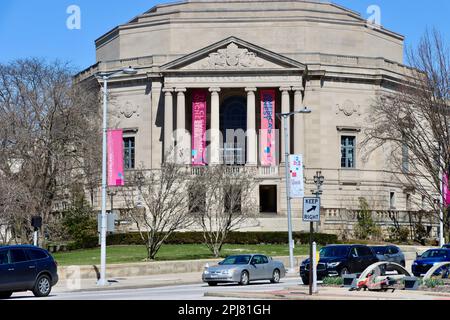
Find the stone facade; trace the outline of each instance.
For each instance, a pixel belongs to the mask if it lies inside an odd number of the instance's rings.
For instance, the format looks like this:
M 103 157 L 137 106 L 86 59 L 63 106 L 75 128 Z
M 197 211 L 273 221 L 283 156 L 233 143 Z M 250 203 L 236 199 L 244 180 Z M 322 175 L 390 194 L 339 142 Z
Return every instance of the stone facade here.
M 247 145 L 247 166 L 257 166 L 260 191 L 258 198 L 269 196 L 272 200 L 263 199 L 265 208 L 273 208 L 273 212 L 262 213 L 259 226 L 248 226 L 247 230 L 286 230 L 286 203 L 283 159 L 278 159 L 277 167 L 261 167 L 258 156 L 258 145 L 260 122 L 260 90 L 268 88 L 276 89 L 277 112 L 290 112 L 307 106 L 313 112 L 308 115 L 297 115 L 289 122 L 290 150 L 294 153 L 304 155 L 307 195 L 313 187 L 313 177 L 317 170 L 321 170 L 325 180 L 322 204 L 324 218 L 320 226 L 321 231 L 337 232 L 340 228 L 338 219 L 345 225 L 355 221 L 336 218 L 332 213 L 358 208 L 358 197 L 365 197 L 376 212 L 402 212 L 417 209 L 408 204 L 414 196 L 397 183 L 386 161 L 390 151 L 378 151 L 365 160 L 357 146 L 361 140 L 369 108 L 374 98 L 407 75 L 409 68 L 403 65 L 403 36 L 388 30 L 370 25 L 357 13 L 334 4 L 295 0 L 190 0 L 171 4 L 158 5 L 127 23 L 117 27 L 96 40 L 97 63 L 79 74 L 80 79 L 92 78 L 96 72 L 114 70 L 130 66 L 139 70 L 137 75 L 116 77 L 110 81 L 110 89 L 113 96 L 110 126 L 125 129 L 125 135 L 136 139 L 136 165 L 148 169 L 158 169 L 172 144 L 170 133 L 176 129 L 185 129 L 191 132 L 192 102 L 192 90 L 199 88 L 209 90 L 207 129 L 219 129 L 221 122 L 219 115 L 227 99 L 234 97 L 243 98 L 247 105 L 246 129 L 256 131 L 256 136 Z M 343 137 L 353 137 L 356 144 L 354 162 L 351 168 L 343 168 L 341 161 L 341 145 Z M 294 230 L 306 230 L 309 226 L 301 222 L 301 200 L 293 200 Z M 283 155 L 284 143 L 282 134 L 277 141 Z M 189 165 L 190 159 L 186 156 L 176 161 Z M 217 150 L 219 146 L 212 141 L 212 149 Z M 212 153 L 211 163 L 218 161 Z M 281 123 L 277 120 L 276 127 L 281 130 Z

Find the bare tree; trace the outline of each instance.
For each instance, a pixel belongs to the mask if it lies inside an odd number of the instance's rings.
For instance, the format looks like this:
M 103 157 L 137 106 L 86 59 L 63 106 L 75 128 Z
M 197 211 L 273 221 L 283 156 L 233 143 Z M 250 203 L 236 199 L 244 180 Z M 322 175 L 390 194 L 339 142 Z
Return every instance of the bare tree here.
M 190 210 L 196 225 L 202 230 L 205 244 L 215 257 L 219 257 L 221 250 L 226 239 L 230 232 L 237 230 L 242 227 L 245 223 L 255 221 L 258 208 L 254 194 L 254 189 L 256 184 L 253 169 L 230 167 L 221 165 L 202 168 L 197 172 L 199 173 L 191 182 L 189 187 L 190 199 Z
M 416 202 L 425 202 L 435 215 L 441 209 L 446 211 L 442 201 L 435 201 L 442 198 L 441 186 L 443 173 L 448 173 L 450 162 L 450 53 L 448 45 L 438 32 L 434 30 L 425 34 L 417 48 L 408 52 L 408 59 L 411 67 L 403 82 L 393 88 L 386 89 L 376 100 L 372 108 L 368 121 L 370 125 L 365 131 L 366 137 L 363 142 L 363 147 L 368 157 L 374 150 L 382 148 L 390 151 L 389 159 L 392 171 L 405 188 L 414 190 Z M 444 216 L 445 228 L 448 232 L 450 226 L 447 211 Z M 434 217 L 439 219 L 439 213 Z
M 164 243 L 175 231 L 188 228 L 192 222 L 188 212 L 188 194 L 186 187 L 189 178 L 184 167 L 170 163 L 162 164 L 161 170 L 141 171 L 136 172 L 134 179 L 134 186 L 130 186 L 122 189 L 121 194 L 126 204 L 129 216 L 136 225 L 142 240 L 146 246 L 149 260 L 154 260 L 156 255 Z
M 67 64 L 58 62 L 50 63 L 36 59 L 16 60 L 9 64 L 0 66 L 0 174 L 4 180 L 16 182 L 28 197 L 21 200 L 23 208 L 30 215 L 42 215 L 44 227 L 48 221 L 53 205 L 73 181 L 79 182 L 86 178 L 86 168 L 92 165 L 92 161 L 84 161 L 86 154 L 96 146 L 95 142 L 100 133 L 99 126 L 95 124 L 99 118 L 99 89 L 98 84 L 90 82 L 75 84 L 72 77 L 73 71 Z

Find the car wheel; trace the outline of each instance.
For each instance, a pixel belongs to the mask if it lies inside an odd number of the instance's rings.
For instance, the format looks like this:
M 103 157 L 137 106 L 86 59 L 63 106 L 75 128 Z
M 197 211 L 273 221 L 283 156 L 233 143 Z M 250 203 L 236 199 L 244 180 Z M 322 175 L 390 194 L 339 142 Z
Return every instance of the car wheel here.
M 219 284 L 216 282 L 208 282 L 208 285 L 211 286 L 216 286 Z
M 239 283 L 240 285 L 244 286 L 248 285 L 250 281 L 248 272 L 247 271 L 243 271 L 241 275 L 241 279 Z
M 280 271 L 277 269 L 276 268 L 273 272 L 273 277 L 272 275 L 271 283 L 279 283 L 280 281 Z
M 347 274 L 350 274 L 350 272 L 348 268 L 347 267 L 343 267 L 341 270 L 340 275 L 341 277 Z
M 35 296 L 38 297 L 47 297 L 50 293 L 52 288 L 51 285 L 51 281 L 48 275 L 41 275 L 36 282 L 36 283 L 32 291 Z
M 13 292 L 9 291 L 7 292 L 0 292 L 0 299 L 7 299 L 11 297 Z
M 309 285 L 309 277 L 303 277 L 301 278 L 304 285 Z

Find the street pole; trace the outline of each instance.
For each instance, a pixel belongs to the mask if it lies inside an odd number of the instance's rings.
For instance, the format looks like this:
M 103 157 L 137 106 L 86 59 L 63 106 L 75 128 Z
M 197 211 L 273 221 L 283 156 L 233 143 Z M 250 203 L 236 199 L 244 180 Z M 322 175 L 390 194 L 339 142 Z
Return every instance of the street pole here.
M 97 283 L 100 286 L 107 286 L 106 275 L 106 247 L 107 225 L 106 202 L 107 204 L 107 137 L 108 123 L 107 119 L 108 107 L 108 80 L 115 75 L 121 74 L 132 75 L 137 74 L 137 70 L 131 67 L 113 71 L 105 73 L 101 72 L 95 75 L 99 80 L 103 80 L 103 112 L 102 157 L 102 194 L 101 217 L 100 239 L 101 245 L 101 255 L 100 259 L 101 264 L 100 273 L 100 278 Z
M 102 159 L 102 197 L 101 220 L 101 232 L 100 236 L 101 240 L 101 263 L 100 278 L 98 281 L 99 286 L 106 286 L 106 242 L 107 226 L 106 205 L 106 201 L 107 183 L 106 179 L 107 171 L 107 120 L 108 100 L 107 85 L 108 77 L 104 75 L 103 80 L 104 84 L 103 89 L 103 140 L 102 152 L 103 150 Z
M 282 115 L 284 123 L 285 160 L 285 165 L 286 187 L 287 207 L 288 215 L 288 219 L 289 247 L 290 269 L 291 272 L 295 272 L 294 261 L 293 233 L 291 207 L 290 181 L 289 162 L 289 156 L 290 152 L 289 147 L 288 116 L 289 115 Z
M 33 239 L 33 243 L 36 248 L 38 245 L 38 228 L 34 228 Z
M 310 222 L 310 256 L 309 279 L 309 295 L 313 295 L 313 273 L 314 269 L 313 265 L 314 261 L 313 256 L 313 237 L 314 229 L 313 222 Z
M 441 146 L 439 143 L 439 180 L 440 186 L 439 184 L 440 190 L 439 212 L 439 244 L 441 248 L 445 243 L 444 232 L 444 228 L 443 224 L 444 216 L 443 208 L 445 204 L 446 200 L 444 197 L 444 185 L 443 181 L 444 177 L 443 166 L 444 166 L 443 161 L 441 154 Z

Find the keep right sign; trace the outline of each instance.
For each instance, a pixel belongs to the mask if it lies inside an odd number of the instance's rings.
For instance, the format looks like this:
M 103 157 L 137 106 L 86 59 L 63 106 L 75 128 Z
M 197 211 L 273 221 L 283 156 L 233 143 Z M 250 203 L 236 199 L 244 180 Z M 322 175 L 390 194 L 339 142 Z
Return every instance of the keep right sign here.
M 320 208 L 321 204 L 320 202 L 320 198 L 304 198 L 303 211 L 303 221 L 306 222 L 320 222 Z

